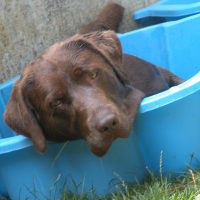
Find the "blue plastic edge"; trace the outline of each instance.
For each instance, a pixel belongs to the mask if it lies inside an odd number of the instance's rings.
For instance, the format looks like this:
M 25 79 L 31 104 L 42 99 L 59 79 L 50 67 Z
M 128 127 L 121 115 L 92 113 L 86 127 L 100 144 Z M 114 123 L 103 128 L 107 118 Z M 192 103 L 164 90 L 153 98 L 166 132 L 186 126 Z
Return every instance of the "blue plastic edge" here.
M 0 154 L 8 153 L 14 151 L 28 147 L 33 145 L 32 141 L 28 138 L 25 137 L 21 135 L 12 137 L 8 138 L 2 139 L 0 141 Z
M 160 1 L 152 5 L 137 11 L 134 14 L 134 19 L 138 19 L 150 16 L 159 17 L 176 17 L 193 14 L 200 12 L 200 2 L 188 4 L 180 4 L 174 5 L 176 4 L 171 5 L 169 0 L 162 0 L 164 1 Z M 167 5 L 164 3 L 168 2 L 169 1 L 169 4 Z M 161 5 L 164 4 L 166 5 Z
M 177 86 L 172 87 L 166 91 L 160 93 L 146 98 L 143 100 L 139 108 L 137 113 L 142 113 L 153 110 L 166 105 L 173 102 L 183 98 L 199 90 L 200 90 L 200 71 L 199 73 L 195 75 L 195 76 L 183 83 Z

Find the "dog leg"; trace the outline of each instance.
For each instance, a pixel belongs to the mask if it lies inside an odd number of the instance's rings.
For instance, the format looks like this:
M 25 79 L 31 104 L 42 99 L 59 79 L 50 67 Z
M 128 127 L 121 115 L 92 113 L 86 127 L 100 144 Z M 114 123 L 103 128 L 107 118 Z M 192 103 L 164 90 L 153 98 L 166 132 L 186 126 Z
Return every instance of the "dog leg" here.
M 116 3 L 108 3 L 101 11 L 99 15 L 98 14 L 98 18 L 87 25 L 81 30 L 80 34 L 84 34 L 97 31 L 112 30 L 117 31 L 120 22 L 121 22 L 124 12 L 125 9 L 123 7 Z
M 178 85 L 186 81 L 186 80 L 179 77 L 174 74 L 168 70 L 161 67 L 157 67 L 162 77 L 165 79 L 169 86 L 170 87 Z

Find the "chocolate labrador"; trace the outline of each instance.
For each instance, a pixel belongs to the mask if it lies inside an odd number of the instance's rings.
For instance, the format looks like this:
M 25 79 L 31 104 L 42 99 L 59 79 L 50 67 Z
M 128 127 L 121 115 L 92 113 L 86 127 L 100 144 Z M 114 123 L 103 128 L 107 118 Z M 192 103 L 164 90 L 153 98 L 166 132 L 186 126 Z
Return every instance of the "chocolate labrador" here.
M 41 153 L 45 152 L 47 145 L 46 141 L 63 142 L 70 140 L 85 139 L 89 145 L 92 152 L 96 155 L 101 157 L 107 153 L 113 141 L 117 138 L 127 138 L 130 133 L 132 124 L 137 112 L 137 110 L 143 98 L 166 90 L 170 87 L 181 83 L 185 81 L 163 68 L 158 67 L 136 57 L 122 53 L 122 49 L 121 44 L 115 32 L 122 18 L 124 8 L 114 3 L 110 3 L 101 11 L 97 19 L 89 24 L 78 34 L 62 42 L 57 43 L 47 49 L 26 67 L 19 80 L 14 83 L 14 87 L 4 115 L 5 122 L 17 133 L 25 136 L 31 139 L 36 149 Z

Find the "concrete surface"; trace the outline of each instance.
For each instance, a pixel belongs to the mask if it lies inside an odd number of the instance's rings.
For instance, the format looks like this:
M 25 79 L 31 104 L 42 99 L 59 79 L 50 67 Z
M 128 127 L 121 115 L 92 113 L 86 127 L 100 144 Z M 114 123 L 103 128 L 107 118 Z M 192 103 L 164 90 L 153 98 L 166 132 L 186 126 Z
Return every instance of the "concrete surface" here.
M 2 83 L 21 73 L 30 62 L 35 58 L 46 48 L 59 41 L 64 40 L 80 31 L 85 25 L 96 18 L 100 10 L 109 2 L 116 2 L 125 7 L 126 9 L 124 17 L 119 30 L 122 33 L 161 22 L 163 20 L 158 18 L 150 19 L 145 19 L 135 22 L 133 18 L 133 14 L 135 11 L 154 3 L 159 0 L 80 0 L 22 0 L 1 0 L 0 3 L 0 83 Z

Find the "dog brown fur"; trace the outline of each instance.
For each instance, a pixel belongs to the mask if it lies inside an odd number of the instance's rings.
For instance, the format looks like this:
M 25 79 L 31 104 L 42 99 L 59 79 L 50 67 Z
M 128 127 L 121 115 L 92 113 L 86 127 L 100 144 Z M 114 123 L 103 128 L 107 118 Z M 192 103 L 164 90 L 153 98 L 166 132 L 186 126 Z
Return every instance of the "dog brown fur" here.
M 100 12 L 98 18 L 87 25 L 81 30 L 80 34 L 84 34 L 96 31 L 112 30 L 117 31 L 119 25 L 122 19 L 124 12 L 125 9 L 121 6 L 115 3 L 108 3 Z
M 145 97 L 160 92 L 184 81 L 163 68 L 159 68 L 136 57 L 123 54 L 121 44 L 116 34 L 112 31 L 101 31 L 103 27 L 116 30 L 123 14 L 123 9 L 116 9 L 121 10 L 121 14 L 110 22 L 110 13 L 114 12 L 116 8 L 121 6 L 114 4 L 110 4 L 102 10 L 104 12 L 109 6 L 110 12 L 106 11 L 105 15 L 100 14 L 99 18 L 84 28 L 82 32 L 62 42 L 57 43 L 47 49 L 26 68 L 19 79 L 14 83 L 14 87 L 4 115 L 5 121 L 11 129 L 18 133 L 30 138 L 38 151 L 42 154 L 46 149 L 46 140 L 57 142 L 63 142 L 71 140 L 83 139 L 87 141 L 93 153 L 98 156 L 105 155 L 116 138 L 127 138 L 130 133 L 131 127 L 141 101 Z M 93 23 L 98 25 L 92 29 Z

